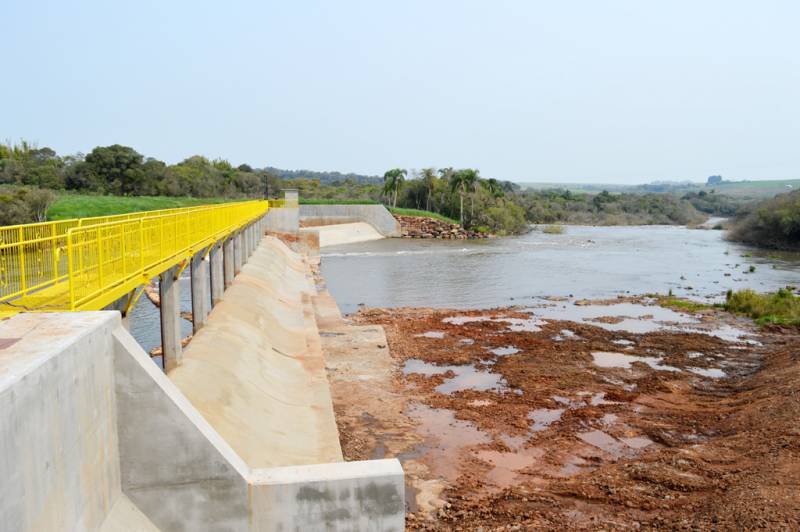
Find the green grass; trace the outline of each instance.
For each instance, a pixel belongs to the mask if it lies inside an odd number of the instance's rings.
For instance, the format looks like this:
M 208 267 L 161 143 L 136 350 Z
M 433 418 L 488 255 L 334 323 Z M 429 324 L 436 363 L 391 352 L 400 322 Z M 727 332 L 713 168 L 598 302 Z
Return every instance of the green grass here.
M 440 214 L 429 211 L 415 209 L 386 207 L 392 214 L 404 216 L 425 217 L 436 219 L 447 223 L 459 225 L 458 221 Z
M 713 308 L 711 305 L 701 303 L 686 299 L 682 299 L 670 296 L 657 296 L 658 304 L 663 307 L 694 313 Z
M 379 202 L 368 199 L 339 199 L 317 198 L 301 198 L 299 202 L 302 205 L 344 205 L 379 204 Z
M 758 293 L 750 289 L 746 289 L 739 291 L 728 291 L 724 308 L 733 313 L 749 316 L 761 325 L 770 324 L 780 324 L 800 326 L 800 297 L 793 294 L 792 288 L 788 287 L 773 293 Z
M 70 194 L 59 195 L 48 211 L 48 219 L 53 220 L 60 220 L 74 218 L 102 216 L 141 211 L 164 209 L 228 202 L 238 200 L 226 198 L 159 197 L 135 196 L 109 196 Z

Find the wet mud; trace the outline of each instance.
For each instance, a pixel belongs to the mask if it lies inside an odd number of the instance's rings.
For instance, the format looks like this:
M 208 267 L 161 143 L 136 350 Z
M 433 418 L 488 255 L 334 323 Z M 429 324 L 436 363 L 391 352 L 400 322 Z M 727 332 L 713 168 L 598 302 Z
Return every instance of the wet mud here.
M 342 369 L 330 377 L 340 434 L 346 460 L 398 457 L 407 473 L 407 527 L 418 530 L 627 529 L 798 529 L 800 525 L 800 337 L 795 329 L 757 329 L 750 323 L 716 311 L 693 314 L 678 313 L 635 299 L 593 302 L 560 299 L 532 306 L 475 311 L 418 308 L 363 309 L 349 319 L 359 326 L 383 325 L 388 343 L 385 363 L 339 364 Z

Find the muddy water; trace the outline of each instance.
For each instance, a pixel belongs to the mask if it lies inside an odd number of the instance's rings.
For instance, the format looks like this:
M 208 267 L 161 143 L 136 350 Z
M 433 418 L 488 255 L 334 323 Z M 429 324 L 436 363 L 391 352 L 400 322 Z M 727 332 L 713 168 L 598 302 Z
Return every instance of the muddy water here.
M 322 273 L 343 312 L 354 312 L 360 302 L 372 307 L 427 306 L 462 308 L 484 308 L 525 303 L 531 296 L 574 296 L 582 298 L 607 298 L 623 294 L 666 293 L 671 289 L 675 294 L 700 300 L 721 298 L 728 289 L 753 288 L 759 290 L 773 290 L 788 284 L 800 285 L 800 255 L 760 251 L 724 241 L 723 232 L 661 226 L 604 227 L 568 226 L 564 235 L 549 235 L 536 231 L 524 236 L 484 241 L 446 241 L 391 239 L 326 248 L 322 255 Z M 755 267 L 754 273 L 745 273 L 751 266 Z

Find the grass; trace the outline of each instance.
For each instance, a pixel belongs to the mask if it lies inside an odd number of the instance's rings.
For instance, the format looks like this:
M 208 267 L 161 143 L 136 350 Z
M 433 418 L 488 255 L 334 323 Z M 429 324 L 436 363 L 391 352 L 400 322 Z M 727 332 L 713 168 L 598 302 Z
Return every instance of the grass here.
M 452 224 L 460 225 L 458 221 L 440 214 L 428 211 L 422 210 L 403 208 L 397 208 L 387 207 L 392 214 L 404 216 L 423 217 L 431 218 Z
M 542 232 L 546 234 L 562 234 L 566 231 L 562 225 L 549 225 L 542 228 Z
M 795 295 L 791 287 L 787 287 L 772 293 L 758 293 L 750 289 L 746 289 L 739 291 L 728 291 L 724 308 L 730 312 L 748 316 L 755 320 L 759 325 L 772 324 L 779 324 L 800 326 L 800 297 Z
M 710 305 L 686 299 L 681 299 L 670 295 L 668 296 L 657 296 L 658 302 L 660 306 L 677 310 L 681 310 L 686 312 L 695 313 L 712 308 L 714 308 Z
M 48 211 L 48 220 L 60 220 L 74 218 L 102 216 L 132 212 L 165 209 L 228 202 L 238 200 L 226 198 L 159 197 L 137 196 L 105 196 L 95 195 L 65 194 L 59 196 Z
M 299 202 L 302 205 L 363 205 L 380 204 L 376 201 L 367 199 L 339 199 L 317 198 L 301 198 Z

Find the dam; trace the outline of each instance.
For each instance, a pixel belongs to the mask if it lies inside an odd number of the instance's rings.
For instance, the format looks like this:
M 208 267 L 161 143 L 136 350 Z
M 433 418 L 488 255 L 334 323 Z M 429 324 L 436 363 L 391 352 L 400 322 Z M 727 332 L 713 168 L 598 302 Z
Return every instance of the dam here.
M 296 192 L 287 190 L 285 199 L 127 215 L 110 219 L 5 228 L 0 246 L 0 304 L 0 529 L 4 531 L 88 530 L 129 531 L 404 530 L 404 472 L 396 458 L 344 462 L 331 395 L 321 328 L 344 330 L 339 309 L 317 279 L 321 231 L 299 231 L 301 214 Z M 153 277 L 158 277 L 163 368 L 154 362 L 127 330 L 127 315 Z M 188 270 L 190 276 L 192 335 L 189 342 L 180 335 L 180 275 Z M 386 342 L 381 330 L 373 343 Z M 371 231 L 390 231 L 374 223 Z M 347 218 L 339 223 L 367 223 Z

